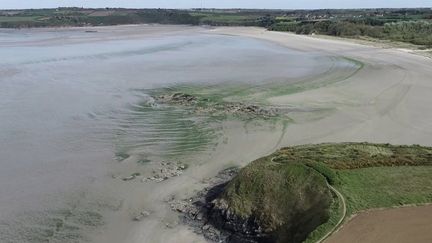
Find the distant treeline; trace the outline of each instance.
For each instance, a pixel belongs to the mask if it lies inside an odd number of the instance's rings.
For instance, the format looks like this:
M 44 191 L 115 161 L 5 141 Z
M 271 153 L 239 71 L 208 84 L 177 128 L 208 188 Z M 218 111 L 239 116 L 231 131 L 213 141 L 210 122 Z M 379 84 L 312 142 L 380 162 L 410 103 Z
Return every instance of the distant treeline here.
M 305 22 L 288 22 L 276 23 L 269 27 L 271 30 L 278 31 L 287 31 L 294 32 L 298 34 L 318 34 L 345 37 L 353 37 L 366 36 L 381 39 L 385 39 L 404 42 L 432 47 L 432 21 L 418 20 L 403 21 L 388 23 L 386 23 L 380 26 L 355 21 L 343 20 L 331 21 Z
M 432 47 L 432 9 L 368 9 L 334 10 L 256 10 L 231 9 L 225 10 L 213 9 L 176 10 L 162 9 L 120 9 L 116 8 L 98 9 L 68 8 L 59 8 L 57 9 L 15 10 L 0 10 L 0 28 L 9 28 L 51 27 L 62 26 L 93 26 L 152 23 L 165 24 L 204 25 L 219 26 L 260 26 L 276 31 L 288 31 L 300 34 L 319 34 L 354 38 L 362 36 L 405 42 Z
M 191 15 L 188 12 L 179 10 L 164 10 L 154 9 L 138 10 L 116 9 L 91 10 L 87 9 L 61 9 L 27 10 L 13 14 L 0 16 L 0 27 L 5 28 L 21 28 L 67 26 L 102 26 L 111 25 L 134 24 L 150 23 L 169 24 L 178 24 L 199 25 L 199 18 Z

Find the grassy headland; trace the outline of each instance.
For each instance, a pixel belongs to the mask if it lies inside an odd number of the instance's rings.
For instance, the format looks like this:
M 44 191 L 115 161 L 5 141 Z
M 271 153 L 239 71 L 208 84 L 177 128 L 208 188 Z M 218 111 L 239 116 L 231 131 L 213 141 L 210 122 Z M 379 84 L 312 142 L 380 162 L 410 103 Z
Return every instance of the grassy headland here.
M 242 169 L 239 173 L 224 189 L 219 198 L 214 201 L 214 210 L 219 217 L 225 219 L 229 224 L 218 225 L 227 230 L 235 231 L 239 223 L 249 222 L 247 231 L 239 231 L 246 238 L 251 237 L 257 240 L 265 239 L 274 242 L 313 242 L 319 239 L 335 226 L 341 216 L 340 208 L 341 204 L 331 193 L 326 183 L 328 183 L 339 191 L 346 200 L 348 210 L 347 216 L 354 214 L 362 210 L 385 207 L 391 207 L 412 204 L 432 203 L 432 148 L 415 145 L 411 146 L 397 146 L 386 144 L 351 143 L 307 145 L 283 148 L 271 155 L 257 160 Z M 261 230 L 256 234 L 256 228 Z M 302 220 L 298 219 L 299 214 Z

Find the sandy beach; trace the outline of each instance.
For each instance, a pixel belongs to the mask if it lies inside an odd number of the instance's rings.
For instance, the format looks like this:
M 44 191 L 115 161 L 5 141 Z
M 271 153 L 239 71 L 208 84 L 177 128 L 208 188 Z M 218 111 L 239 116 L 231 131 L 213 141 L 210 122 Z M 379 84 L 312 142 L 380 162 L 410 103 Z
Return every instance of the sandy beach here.
M 206 177 L 211 176 L 234 160 L 236 165 L 243 165 L 254 159 L 267 154 L 276 148 L 289 145 L 326 142 L 362 141 L 401 144 L 413 144 L 432 145 L 430 138 L 432 133 L 432 108 L 429 104 L 431 99 L 429 94 L 432 90 L 432 78 L 432 59 L 398 50 L 384 49 L 337 40 L 320 39 L 284 33 L 269 32 L 259 28 L 217 28 L 212 30 L 205 30 L 208 34 L 241 36 L 270 41 L 280 45 L 300 51 L 352 58 L 363 63 L 364 67 L 352 76 L 336 84 L 289 95 L 276 97 L 269 99 L 273 104 L 300 107 L 304 109 L 332 109 L 331 113 L 319 119 L 308 119 L 308 115 L 301 112 L 290 114 L 295 122 L 287 127 L 279 144 L 275 143 L 280 134 L 264 132 L 251 132 L 245 137 L 241 134 L 233 135 L 228 145 L 219 147 L 207 161 L 200 166 L 193 169 L 171 183 L 162 185 L 160 189 L 154 188 L 161 200 L 173 193 L 186 198 L 201 187 L 199 181 Z M 145 222 L 138 226 L 132 242 L 203 242 L 202 238 L 196 235 L 180 224 L 167 228 L 165 220 L 172 219 L 169 223 L 176 222 L 176 215 L 160 205 L 159 217 Z M 229 137 L 238 132 L 234 125 L 224 131 Z M 415 224 L 416 218 L 411 219 Z

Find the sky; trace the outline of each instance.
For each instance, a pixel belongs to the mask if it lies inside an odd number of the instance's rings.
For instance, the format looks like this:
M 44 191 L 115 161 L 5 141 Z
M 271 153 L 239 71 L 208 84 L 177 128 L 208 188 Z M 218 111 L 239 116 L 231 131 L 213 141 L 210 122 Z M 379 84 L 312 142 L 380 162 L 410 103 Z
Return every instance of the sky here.
M 332 8 L 393 8 L 416 7 L 432 7 L 432 0 L 298 0 L 294 1 L 286 0 L 0 0 L 0 9 L 44 8 L 67 7 L 89 7 L 94 8 L 113 7 L 136 8 L 199 8 L 202 6 L 206 8 L 256 8 L 279 9 L 309 9 Z

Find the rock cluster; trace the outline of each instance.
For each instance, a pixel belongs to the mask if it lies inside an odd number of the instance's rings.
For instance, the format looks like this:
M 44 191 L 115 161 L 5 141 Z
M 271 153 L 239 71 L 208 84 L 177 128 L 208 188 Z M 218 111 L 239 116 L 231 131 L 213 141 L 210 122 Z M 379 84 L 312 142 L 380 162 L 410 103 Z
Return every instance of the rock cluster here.
M 158 102 L 178 105 L 189 106 L 193 107 L 194 111 L 200 113 L 210 113 L 213 115 L 222 115 L 226 114 L 241 115 L 256 117 L 268 118 L 277 116 L 281 114 L 280 110 L 274 107 L 264 107 L 254 104 L 248 104 L 240 102 L 232 102 L 212 103 L 205 99 L 200 99 L 197 97 L 189 94 L 181 93 L 175 93 L 170 95 L 161 95 L 153 98 Z
M 207 207 L 209 208 L 207 217 L 211 221 L 213 225 L 220 229 L 224 229 L 232 233 L 229 237 L 227 242 L 272 242 L 271 237 L 265 233 L 261 227 L 259 222 L 254 218 L 243 218 L 230 211 L 230 209 L 225 201 L 220 199 L 216 199 L 208 203 Z
M 139 214 L 135 216 L 134 219 L 136 221 L 141 221 L 145 218 L 149 216 L 150 216 L 151 213 L 147 211 L 143 211 L 139 213 L 137 213 Z
M 222 190 L 226 183 L 230 180 L 237 174 L 238 170 L 237 168 L 232 168 L 221 171 L 216 177 L 204 181 L 210 185 L 198 193 L 195 197 L 185 200 L 170 200 L 169 204 L 172 210 L 181 213 L 181 217 L 184 222 L 192 227 L 196 233 L 204 235 L 205 238 L 212 242 L 253 242 L 238 238 L 238 239 L 233 236 L 231 232 L 227 232 L 219 230 L 217 225 L 210 221 L 211 211 L 213 207 L 213 202 Z
M 273 108 L 261 107 L 257 105 L 252 105 L 241 103 L 227 103 L 226 105 L 225 103 L 224 111 L 228 113 L 235 114 L 242 114 L 251 116 L 267 118 L 272 117 L 278 116 L 280 112 L 277 108 Z
M 125 177 L 122 178 L 123 181 L 128 181 L 133 180 L 137 177 L 141 175 L 140 173 L 134 173 L 129 176 Z
M 152 172 L 152 176 L 147 177 L 142 179 L 142 182 L 146 182 L 150 181 L 161 182 L 173 177 L 180 176 L 187 167 L 186 165 L 174 162 L 160 162 L 160 167 L 153 170 Z
M 155 100 L 163 103 L 167 103 L 183 105 L 189 105 L 196 104 L 198 100 L 195 96 L 183 93 L 173 93 L 175 94 L 165 95 L 161 95 L 153 98 L 155 99 Z
M 131 174 L 127 176 L 112 175 L 113 179 L 119 178 L 124 181 L 132 181 L 136 179 L 141 179 L 141 182 L 161 182 L 170 179 L 170 178 L 179 176 L 187 169 L 187 165 L 177 162 L 154 162 L 149 164 L 148 169 L 142 173 L 136 172 Z

